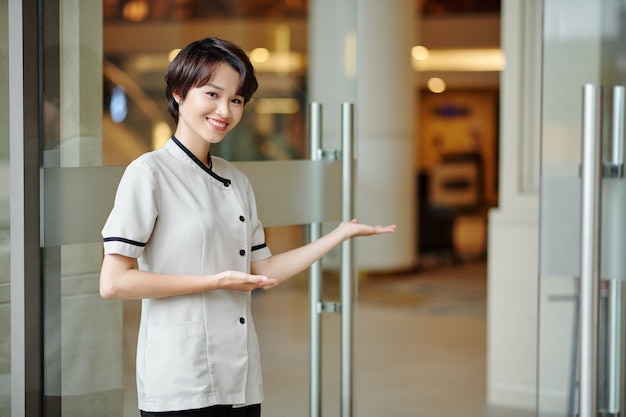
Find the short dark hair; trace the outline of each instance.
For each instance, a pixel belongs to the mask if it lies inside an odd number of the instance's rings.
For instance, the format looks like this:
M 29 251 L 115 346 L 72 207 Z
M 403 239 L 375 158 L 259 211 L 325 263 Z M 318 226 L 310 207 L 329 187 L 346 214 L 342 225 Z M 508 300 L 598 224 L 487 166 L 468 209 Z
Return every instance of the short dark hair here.
M 208 37 L 191 43 L 184 47 L 171 62 L 165 75 L 166 89 L 165 93 L 168 101 L 169 111 L 176 122 L 178 122 L 179 112 L 178 104 L 172 95 L 176 94 L 184 99 L 191 88 L 204 85 L 210 82 L 218 65 L 225 62 L 238 72 L 240 76 L 240 82 L 238 92 L 244 99 L 244 104 L 248 102 L 258 87 L 258 84 L 253 67 L 246 53 L 237 45 L 229 41 L 212 37 Z

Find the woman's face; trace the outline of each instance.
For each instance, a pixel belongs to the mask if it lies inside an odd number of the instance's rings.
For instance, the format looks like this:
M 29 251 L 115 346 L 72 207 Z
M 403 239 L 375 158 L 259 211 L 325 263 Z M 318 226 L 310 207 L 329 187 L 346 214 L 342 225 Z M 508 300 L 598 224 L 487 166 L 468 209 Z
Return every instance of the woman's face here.
M 208 84 L 191 88 L 184 99 L 174 93 L 174 97 L 179 104 L 179 118 L 175 136 L 189 146 L 194 143 L 202 146 L 220 142 L 228 132 L 236 126 L 242 117 L 244 105 L 244 98 L 237 93 L 240 81 L 240 74 L 227 63 L 221 63 L 214 71 L 212 80 Z

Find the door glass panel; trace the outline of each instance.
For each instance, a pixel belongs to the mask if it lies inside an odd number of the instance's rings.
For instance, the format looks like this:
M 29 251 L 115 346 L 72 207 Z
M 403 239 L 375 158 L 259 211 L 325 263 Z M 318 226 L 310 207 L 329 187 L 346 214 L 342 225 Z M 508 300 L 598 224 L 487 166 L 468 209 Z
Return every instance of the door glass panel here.
M 10 248 L 10 209 L 9 194 L 10 190 L 9 167 L 9 89 L 8 76 L 9 70 L 8 47 L 8 23 L 7 8 L 9 3 L 5 0 L 1 0 L 0 5 L 0 27 L 2 31 L 0 35 L 0 415 L 10 415 L 10 394 L 11 390 L 10 379 L 11 375 L 10 336 Z
M 582 90 L 584 84 L 591 83 L 602 87 L 604 94 L 602 101 L 603 111 L 600 123 L 602 127 L 603 162 L 608 162 L 613 117 L 611 100 L 614 86 L 626 82 L 626 73 L 622 61 L 626 51 L 623 42 L 625 5 L 619 1 L 580 1 L 544 0 L 544 25 L 541 194 L 539 371 L 538 411 L 540 416 L 573 416 L 577 413 L 579 394 L 578 386 L 579 324 L 579 308 L 581 185 L 579 176 L 582 140 Z M 601 261 L 600 322 L 598 408 L 613 414 L 623 407 L 623 398 L 613 403 L 611 397 L 622 397 L 622 388 L 613 384 L 609 375 L 614 371 L 622 374 L 615 380 L 623 380 L 622 362 L 623 352 L 613 363 L 609 358 L 611 340 L 623 339 L 622 332 L 609 330 L 609 326 L 617 316 L 611 318 L 609 297 L 626 277 L 621 261 L 624 247 L 622 228 L 623 218 L 623 178 L 608 178 L 602 179 L 602 224 L 600 237 Z
M 266 2 L 139 1 L 61 0 L 44 4 L 44 102 L 42 242 L 45 301 L 45 416 L 133 416 L 138 414 L 134 372 L 140 301 L 102 301 L 97 288 L 102 257 L 101 228 L 113 203 L 113 194 L 125 165 L 143 153 L 161 147 L 176 128 L 167 110 L 163 79 L 171 54 L 191 41 L 212 35 L 238 43 L 252 58 L 260 85 L 254 99 L 246 107 L 243 120 L 219 146 L 212 146 L 211 153 L 233 161 L 302 159 L 310 157 L 306 135 L 307 103 L 311 101 L 308 84 L 328 85 L 321 97 L 334 100 L 327 107 L 335 111 L 329 122 L 339 131 L 338 111 L 341 101 L 356 101 L 355 73 L 346 75 L 338 59 L 336 75 L 312 80 L 309 57 L 311 32 L 327 43 L 329 36 L 336 48 L 317 46 L 320 54 L 342 55 L 349 39 L 355 40 L 356 0 L 344 0 L 327 6 L 331 10 L 318 10 L 313 24 L 309 1 L 274 1 L 269 11 Z M 264 415 L 306 415 L 308 411 L 308 308 L 299 308 L 296 316 L 280 315 L 281 323 L 257 319 L 265 384 Z M 274 254 L 303 243 L 306 237 L 303 226 L 283 226 L 266 229 L 267 240 Z M 253 302 L 267 309 L 281 305 L 302 305 L 307 302 L 293 296 L 287 284 L 273 291 L 271 306 L 264 301 L 269 295 L 254 295 Z M 342 19 L 342 27 L 329 29 L 321 17 L 339 8 L 351 18 Z M 302 391 L 287 402 L 280 392 L 286 377 Z M 275 328 L 280 328 L 282 350 L 276 350 Z M 332 402 L 339 399 L 335 389 L 329 396 Z M 338 333 L 338 319 L 329 330 Z M 284 353 L 289 352 L 290 360 L 287 364 Z
M 307 104 L 314 99 L 324 101 L 327 108 L 338 111 L 341 101 L 356 101 L 355 73 L 347 77 L 342 65 L 346 39 L 355 39 L 356 1 L 344 0 L 325 5 L 318 5 L 324 2 L 290 1 L 257 2 L 248 0 L 241 2 L 180 2 L 176 5 L 162 1 L 151 2 L 149 7 L 141 9 L 138 2 L 105 2 L 103 43 L 104 47 L 105 105 L 103 129 L 104 164 L 125 164 L 145 151 L 160 147 L 175 128 L 166 108 L 163 78 L 171 55 L 179 48 L 196 39 L 211 35 L 230 40 L 241 46 L 250 56 L 256 70 L 259 88 L 251 102 L 246 105 L 242 121 L 221 143 L 211 146 L 211 153 L 232 161 L 303 159 L 309 157 L 309 146 L 306 134 Z M 291 286 L 306 286 L 306 282 L 297 278 L 267 294 L 254 294 L 253 310 L 264 311 L 254 319 L 259 336 L 265 390 L 264 415 L 306 415 L 309 404 L 308 393 L 309 362 L 308 305 L 305 291 L 292 291 Z M 276 254 L 305 242 L 305 229 L 300 226 L 280 226 L 265 229 L 268 244 Z M 136 303 L 125 302 L 124 328 L 136 325 L 139 308 Z M 329 111 L 324 126 L 334 126 L 332 138 L 339 139 L 339 117 Z M 281 393 L 285 383 L 302 388 L 287 400 Z M 340 26 L 330 25 L 323 17 L 331 14 L 346 16 Z M 118 115 L 115 99 L 124 96 L 128 112 Z M 338 389 L 328 391 L 328 398 L 338 409 Z M 339 320 L 329 321 L 327 331 L 339 334 Z M 134 395 L 134 384 L 125 385 L 125 399 Z M 281 306 L 294 309 L 288 316 L 273 309 Z M 316 90 L 317 96 L 313 98 L 309 89 L 310 84 L 327 87 Z M 317 40 L 317 56 L 311 56 L 311 39 Z M 125 368 L 124 376 L 135 371 L 131 368 Z M 328 376 L 339 381 L 338 373 Z M 337 59 L 326 59 L 332 53 Z
M 122 322 L 123 306 L 121 302 L 107 302 L 100 297 L 98 287 L 102 248 L 99 227 L 87 227 L 102 222 L 101 213 L 112 206 L 109 193 L 92 192 L 102 186 L 97 182 L 108 174 L 99 170 L 103 163 L 102 122 L 102 21 L 100 1 L 61 0 L 57 4 L 48 1 L 44 6 L 44 38 L 43 133 L 43 204 L 42 241 L 44 300 L 44 373 L 45 415 L 50 416 L 76 416 L 87 415 L 114 416 L 122 414 L 122 355 L 123 341 Z M 88 210 L 89 203 L 101 207 L 97 211 Z

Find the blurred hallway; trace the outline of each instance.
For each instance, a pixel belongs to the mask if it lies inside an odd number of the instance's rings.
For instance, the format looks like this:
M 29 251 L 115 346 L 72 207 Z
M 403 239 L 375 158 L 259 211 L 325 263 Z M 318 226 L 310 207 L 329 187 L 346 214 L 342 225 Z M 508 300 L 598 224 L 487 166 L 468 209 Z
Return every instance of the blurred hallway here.
M 382 275 L 362 277 L 359 290 L 355 328 L 355 392 L 356 398 L 355 415 L 362 417 L 443 417 L 454 416 L 489 417 L 531 417 L 535 412 L 485 407 L 486 361 L 486 265 L 484 261 L 459 264 L 440 264 L 414 273 L 390 276 Z M 308 372 L 309 308 L 307 279 L 298 278 L 267 293 L 255 293 L 253 304 L 260 341 L 266 388 L 264 416 L 287 417 L 308 415 Z M 340 323 L 338 315 L 326 314 L 323 318 L 323 417 L 339 416 Z M 329 278 L 324 284 L 325 300 L 338 300 L 336 280 Z

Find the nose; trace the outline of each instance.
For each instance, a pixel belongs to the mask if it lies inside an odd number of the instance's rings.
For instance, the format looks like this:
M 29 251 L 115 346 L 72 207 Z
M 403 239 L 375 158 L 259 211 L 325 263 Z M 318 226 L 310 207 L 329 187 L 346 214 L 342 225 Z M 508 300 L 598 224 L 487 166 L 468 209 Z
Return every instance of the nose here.
M 226 117 L 230 115 L 230 104 L 229 100 L 220 100 L 217 106 L 216 113 L 222 117 L 226 118 Z

